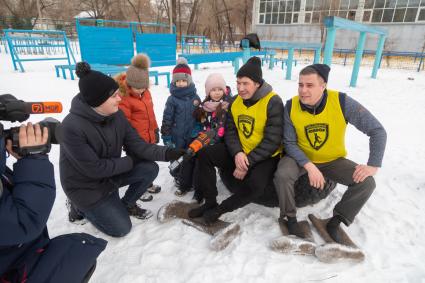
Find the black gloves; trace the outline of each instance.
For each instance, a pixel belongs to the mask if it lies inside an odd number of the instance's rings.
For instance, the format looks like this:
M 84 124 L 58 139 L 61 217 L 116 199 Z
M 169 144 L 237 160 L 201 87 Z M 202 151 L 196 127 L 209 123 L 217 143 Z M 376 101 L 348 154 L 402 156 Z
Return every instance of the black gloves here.
M 186 153 L 186 151 L 184 149 L 168 148 L 165 153 L 165 157 L 166 161 L 171 161 L 179 159 L 179 157 L 180 157 Z
M 15 99 L 17 98 L 10 94 L 2 94 L 4 95 L 0 95 L 0 106 L 1 110 L 0 115 L 0 120 L 4 120 L 13 122 L 17 121 L 21 122 L 26 120 L 29 118 L 29 114 L 27 112 L 25 108 L 25 103 L 21 100 Z

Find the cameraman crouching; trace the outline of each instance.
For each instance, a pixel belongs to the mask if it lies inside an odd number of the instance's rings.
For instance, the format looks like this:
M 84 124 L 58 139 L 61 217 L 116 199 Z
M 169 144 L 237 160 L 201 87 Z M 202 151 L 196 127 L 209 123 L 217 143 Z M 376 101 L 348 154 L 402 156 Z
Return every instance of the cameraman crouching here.
M 0 192 L 0 282 L 88 282 L 95 268 L 96 259 L 106 246 L 106 241 L 91 236 L 87 234 L 75 234 L 63 235 L 50 240 L 46 225 L 50 213 L 55 199 L 55 185 L 53 165 L 49 162 L 47 154 L 40 154 L 42 147 L 48 144 L 48 128 L 44 127 L 42 131 L 40 125 L 28 123 L 28 125 L 22 125 L 19 130 L 19 156 L 12 148 L 12 142 L 8 139 L 5 145 L 4 129 L 1 129 L 0 148 L 0 171 L 1 175 Z M 6 148 L 9 153 L 17 159 L 13 171 L 6 167 Z

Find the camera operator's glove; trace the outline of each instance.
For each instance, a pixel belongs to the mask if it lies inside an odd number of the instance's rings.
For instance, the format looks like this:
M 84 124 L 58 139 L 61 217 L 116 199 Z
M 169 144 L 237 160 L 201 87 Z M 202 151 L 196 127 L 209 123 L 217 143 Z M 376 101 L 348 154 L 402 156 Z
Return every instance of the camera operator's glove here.
M 165 153 L 165 157 L 166 161 L 173 161 L 178 159 L 187 152 L 183 149 L 168 148 Z
M 172 141 L 172 140 L 171 136 L 163 136 L 165 135 L 162 136 L 163 144 L 166 146 L 170 148 L 175 148 L 175 144 Z
M 10 94 L 3 94 L 5 95 L 0 95 L 0 120 L 4 120 L 13 122 L 17 121 L 21 122 L 27 120 L 29 117 L 29 115 L 25 109 L 25 104 L 22 100 L 18 100 L 17 98 Z

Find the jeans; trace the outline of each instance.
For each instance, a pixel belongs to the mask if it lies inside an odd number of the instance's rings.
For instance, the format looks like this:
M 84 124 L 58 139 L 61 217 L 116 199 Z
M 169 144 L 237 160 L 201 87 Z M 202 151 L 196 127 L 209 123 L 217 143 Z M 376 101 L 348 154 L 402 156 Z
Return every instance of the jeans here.
M 101 201 L 94 207 L 83 212 L 84 216 L 98 229 L 104 233 L 113 237 L 120 237 L 124 236 L 130 232 L 132 225 L 126 207 L 130 207 L 135 205 L 137 200 L 142 196 L 149 186 L 157 176 L 159 171 L 158 165 L 152 161 L 142 161 L 138 163 L 128 172 L 112 177 L 112 180 L 117 183 L 118 187 L 129 185 L 129 187 L 125 193 L 124 197 L 120 199 L 118 191 L 113 192 L 105 199 Z

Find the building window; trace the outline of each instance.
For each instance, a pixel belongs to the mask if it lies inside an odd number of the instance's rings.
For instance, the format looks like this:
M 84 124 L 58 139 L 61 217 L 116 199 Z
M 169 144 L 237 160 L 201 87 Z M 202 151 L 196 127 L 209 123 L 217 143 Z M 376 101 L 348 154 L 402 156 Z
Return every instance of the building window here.
M 425 22 L 425 0 L 364 0 L 363 22 L 383 23 L 398 22 Z M 309 24 L 320 24 L 326 16 L 336 16 L 354 21 L 360 0 L 305 0 L 305 14 L 304 23 Z M 298 23 L 301 0 L 260 0 L 258 22 L 261 24 L 294 24 Z
M 366 22 L 370 22 L 372 13 L 372 10 L 365 10 L 363 13 L 363 20 L 361 21 Z
M 383 11 L 383 9 L 374 9 L 372 18 L 372 22 L 381 22 Z
M 260 0 L 259 15 L 259 24 L 287 24 L 298 23 L 298 20 L 301 0 Z M 314 0 L 311 0 L 309 3 L 313 5 Z
M 405 8 L 400 8 L 402 9 L 396 9 L 395 12 L 393 20 L 393 22 L 403 22 L 404 20 L 404 18 L 406 10 Z
M 417 16 L 419 22 L 419 17 L 420 13 L 419 9 L 420 5 L 425 5 L 425 0 L 365 0 L 365 9 L 371 9 L 369 8 L 373 7 L 372 16 L 372 22 L 378 23 L 383 22 L 387 23 L 390 22 L 415 22 Z M 368 22 L 368 15 L 366 15 L 366 10 L 364 10 L 363 22 Z
M 310 12 L 306 12 L 305 15 L 305 23 L 311 23 L 311 19 L 312 13 Z
M 382 22 L 392 22 L 393 15 L 394 13 L 394 9 L 384 9 L 383 18 L 382 17 Z
M 421 8 L 418 16 L 418 20 L 416 21 L 425 21 L 425 8 Z
M 406 14 L 405 17 L 404 22 L 415 22 L 418 10 L 417 8 L 409 8 L 406 10 Z

